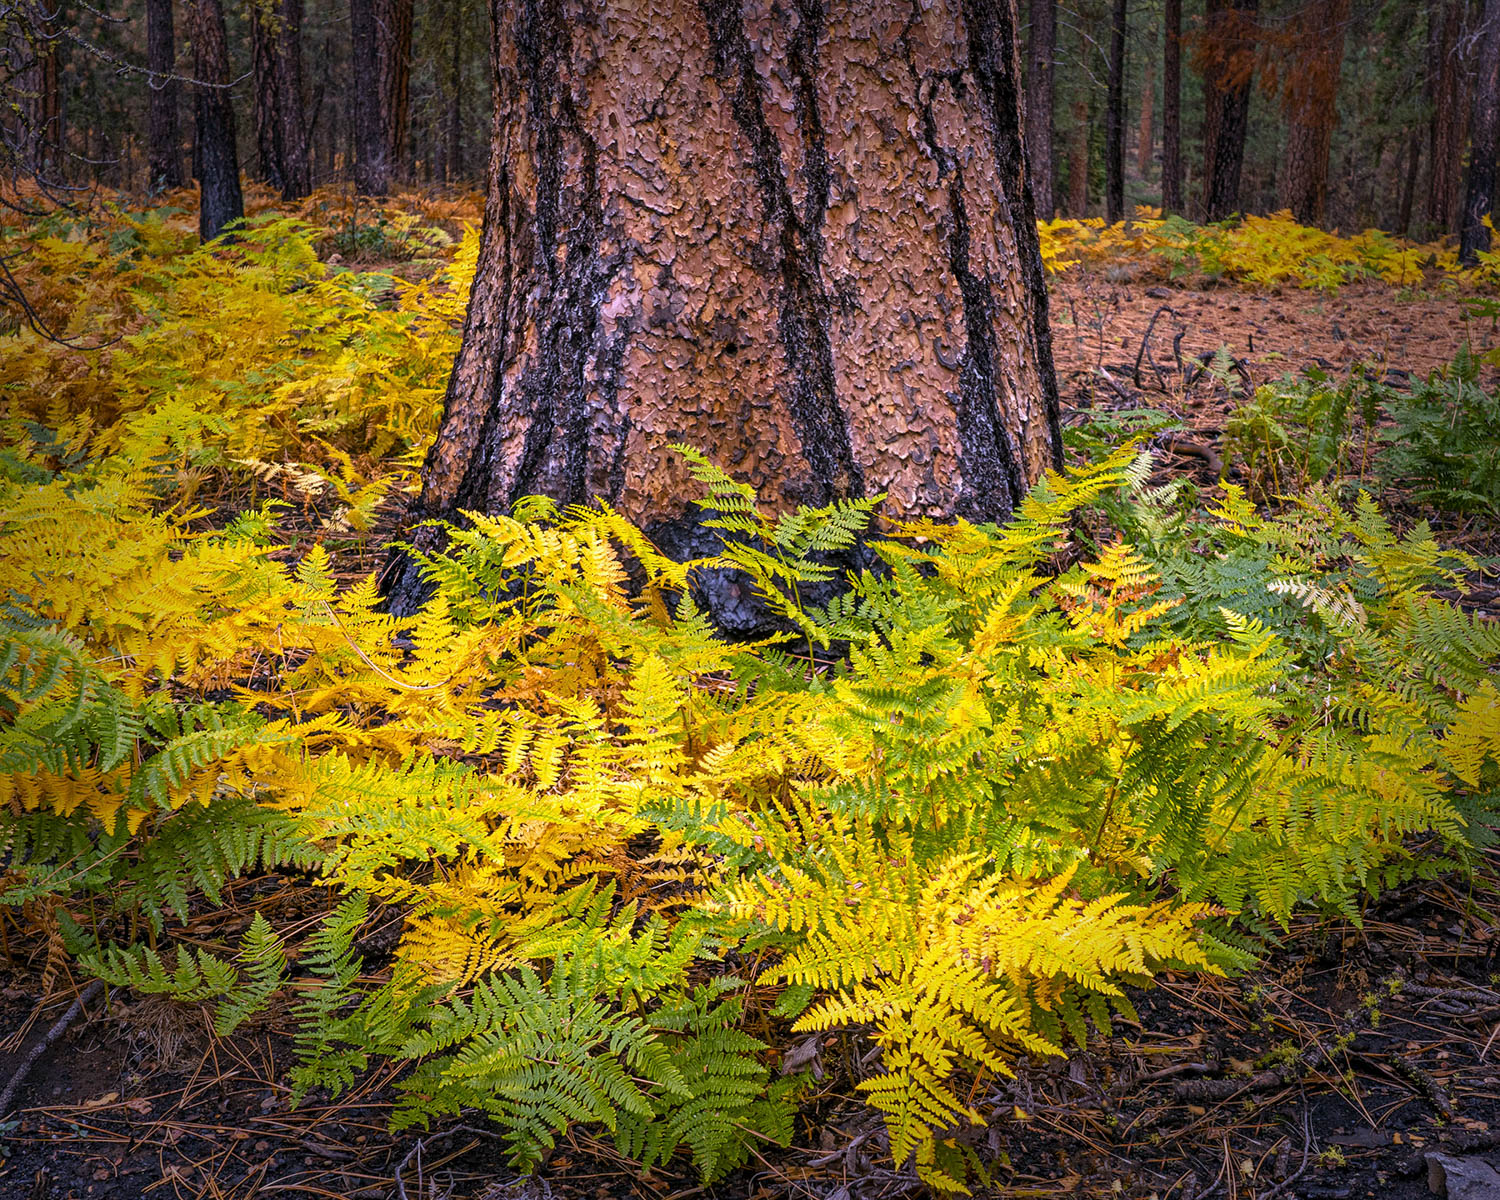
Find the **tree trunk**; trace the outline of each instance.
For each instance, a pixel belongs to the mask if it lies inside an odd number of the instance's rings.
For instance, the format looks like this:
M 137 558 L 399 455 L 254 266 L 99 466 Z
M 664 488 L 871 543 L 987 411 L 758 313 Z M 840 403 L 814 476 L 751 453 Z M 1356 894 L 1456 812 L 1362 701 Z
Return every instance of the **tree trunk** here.
M 388 191 L 389 174 L 381 100 L 375 4 L 375 0 L 350 0 L 351 53 L 350 68 L 352 75 L 349 93 L 352 104 L 352 128 L 354 152 L 354 180 L 357 192 L 364 195 L 383 196 Z
M 1320 225 L 1326 216 L 1329 157 L 1332 135 L 1337 115 L 1336 103 L 1343 57 L 1345 28 L 1349 16 L 1350 0 L 1315 0 L 1303 10 L 1296 33 L 1296 49 L 1286 70 L 1283 104 L 1287 122 L 1287 135 L 1278 178 L 1278 206 L 1290 210 L 1299 222 L 1309 225 Z
M 1477 261 L 1477 251 L 1490 249 L 1490 232 L 1482 221 L 1493 209 L 1497 158 L 1500 154 L 1500 0 L 1486 0 L 1479 40 L 1472 122 L 1472 146 L 1465 192 L 1460 245 L 1460 262 L 1471 265 Z
M 1105 158 L 1106 162 L 1106 219 L 1111 225 L 1124 218 L 1124 134 L 1125 126 L 1124 91 L 1125 54 L 1128 11 L 1127 0 L 1113 0 L 1109 69 L 1107 93 Z
M 193 20 L 191 34 L 194 53 L 194 78 L 206 86 L 195 86 L 195 168 L 200 185 L 200 236 L 206 241 L 218 237 L 228 223 L 244 217 L 237 152 L 235 120 L 229 86 L 231 75 L 227 50 L 223 12 L 218 0 L 194 0 L 191 11 Z
M 1164 213 L 1181 212 L 1183 187 L 1181 151 L 1181 0 L 1165 0 L 1164 17 L 1162 129 L 1162 207 Z
M 1018 44 L 1014 3 L 974 0 L 829 6 L 810 0 L 746 11 L 742 0 L 606 0 L 583 22 L 560 0 L 491 0 L 495 109 L 480 260 L 439 434 L 427 458 L 415 520 L 503 509 L 532 492 L 570 503 L 603 497 L 674 554 L 706 548 L 686 501 L 696 493 L 670 442 L 698 445 L 780 507 L 884 492 L 895 514 L 997 520 L 1010 515 L 1030 482 L 1060 462 L 1058 403 L 1034 203 L 1025 168 Z M 409 563 L 392 588 L 392 608 L 408 612 L 422 587 Z
M 305 114 L 302 48 L 303 0 L 278 0 L 279 24 L 277 66 L 278 121 L 283 183 L 282 199 L 289 201 L 305 197 L 312 191 L 310 138 L 308 121 Z
M 414 18 L 414 0 L 380 0 L 377 11 L 380 94 L 386 159 L 392 171 L 398 169 L 405 159 L 409 128 L 411 61 Z
M 1088 214 L 1090 150 L 1089 137 L 1089 106 L 1086 100 L 1076 100 L 1072 106 L 1073 124 L 1069 134 L 1069 188 L 1068 207 L 1069 215 L 1076 218 L 1085 218 Z
M 182 187 L 185 183 L 178 118 L 179 85 L 176 79 L 175 44 L 172 0 L 147 0 L 148 132 L 148 191 L 153 193 L 165 189 Z
M 1208 0 L 1201 54 L 1204 68 L 1204 93 L 1205 217 L 1211 221 L 1221 220 L 1238 211 L 1241 175 L 1246 141 L 1255 44 L 1254 22 L 1260 0 Z
M 464 177 L 465 169 L 462 133 L 463 114 L 462 43 L 462 0 L 452 0 L 450 11 L 450 27 L 453 39 L 451 47 L 448 75 L 447 100 L 447 136 L 444 161 L 445 167 L 443 177 L 445 181 L 455 181 Z
M 1054 214 L 1053 113 L 1054 73 L 1056 55 L 1056 0 L 1029 0 L 1030 22 L 1026 112 L 1026 135 L 1028 159 L 1037 212 L 1040 219 L 1051 219 Z
M 259 173 L 261 179 L 279 191 L 285 186 L 282 165 L 278 64 L 279 52 L 278 20 L 274 10 L 274 0 L 249 0 L 249 14 L 255 99 L 254 112 Z
M 1148 178 L 1154 158 L 1155 76 L 1155 61 L 1148 58 L 1144 72 L 1138 126 L 1137 155 L 1137 169 L 1142 178 Z
M 1429 184 L 1426 215 L 1434 233 L 1443 234 L 1455 228 L 1462 147 L 1460 108 L 1463 68 L 1459 44 L 1463 20 L 1463 5 L 1457 0 L 1436 0 L 1429 12 L 1429 84 L 1433 111 L 1430 125 Z
M 1396 230 L 1399 235 L 1405 236 L 1410 232 L 1416 186 L 1420 168 L 1421 146 L 1421 133 L 1414 128 L 1409 135 L 1405 177 L 1401 194 Z

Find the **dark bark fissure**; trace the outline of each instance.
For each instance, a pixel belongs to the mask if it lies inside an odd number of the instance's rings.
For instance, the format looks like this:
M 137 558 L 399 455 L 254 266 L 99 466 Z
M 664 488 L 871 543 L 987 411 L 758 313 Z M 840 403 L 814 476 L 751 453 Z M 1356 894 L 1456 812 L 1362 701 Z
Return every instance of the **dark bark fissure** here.
M 996 348 L 992 312 L 993 299 L 987 283 L 970 270 L 970 227 L 963 195 L 963 171 L 955 166 L 949 189 L 950 211 L 947 234 L 949 264 L 962 296 L 966 343 L 961 361 L 959 394 L 955 405 L 962 484 L 955 507 L 956 514 L 975 520 L 1003 519 L 1011 514 L 1026 490 L 1018 452 L 1006 430 L 998 402 L 1000 385 L 995 372 Z
M 1050 332 L 1049 301 L 1033 194 L 1024 156 L 1019 72 L 1016 52 L 1018 38 L 1012 5 L 963 0 L 962 10 L 968 34 L 971 69 L 978 84 L 990 131 L 1000 191 L 995 200 L 1001 222 L 1013 231 L 1024 285 L 1028 296 L 1038 377 L 1042 388 L 1047 437 L 1053 469 L 1062 469 L 1062 446 L 1059 397 Z
M 822 27 L 822 0 L 798 0 L 799 27 L 793 39 L 789 62 L 798 81 L 796 94 L 807 188 L 803 217 L 799 215 L 788 184 L 778 143 L 765 115 L 763 93 L 738 0 L 700 0 L 720 76 L 727 77 L 731 111 L 750 148 L 752 168 L 760 189 L 765 221 L 775 235 L 780 281 L 779 327 L 790 378 L 787 402 L 811 474 L 809 495 L 795 498 L 818 504 L 864 494 L 863 474 L 854 457 L 847 421 L 838 399 L 829 329 L 833 310 L 821 278 L 822 224 L 829 196 L 828 164 L 816 94 L 817 40 Z

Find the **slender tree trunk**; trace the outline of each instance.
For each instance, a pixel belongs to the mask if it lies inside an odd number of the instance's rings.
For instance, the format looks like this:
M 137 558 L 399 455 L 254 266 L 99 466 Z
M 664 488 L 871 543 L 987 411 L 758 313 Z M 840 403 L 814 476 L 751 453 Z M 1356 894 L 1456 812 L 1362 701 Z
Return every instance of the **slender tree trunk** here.
M 463 122 L 462 35 L 462 0 L 452 0 L 450 8 L 450 26 L 452 37 L 448 74 L 447 101 L 447 135 L 444 180 L 455 181 L 464 177 L 465 171 L 462 131 Z
M 1284 92 L 1284 109 L 1287 121 L 1287 136 L 1279 171 L 1278 202 L 1304 224 L 1320 225 L 1326 216 L 1329 158 L 1344 48 L 1345 29 L 1350 11 L 1350 0 L 1314 0 L 1304 11 L 1298 36 L 1299 47 L 1288 70 L 1288 82 Z
M 1088 215 L 1090 153 L 1090 117 L 1089 106 L 1086 100 L 1076 100 L 1072 107 L 1073 124 L 1069 134 L 1069 188 L 1068 209 L 1070 216 L 1081 219 Z
M 805 0 L 750 9 L 742 0 L 603 0 L 583 22 L 563 0 L 490 0 L 497 80 L 483 238 L 463 339 L 415 517 L 455 517 L 463 509 L 499 512 L 531 492 L 575 503 L 602 496 L 675 554 L 705 549 L 704 532 L 688 514 L 693 489 L 669 442 L 690 442 L 756 485 L 774 506 L 883 493 L 895 513 L 1006 518 L 1030 482 L 1060 461 L 1057 393 L 1034 205 L 1024 157 L 1020 59 L 1014 5 L 982 0 L 847 5 Z M 392 608 L 405 611 L 420 599 L 420 578 L 408 566 L 394 586 Z
M 411 61 L 414 20 L 414 0 L 379 0 L 377 9 L 379 44 L 380 91 L 386 159 L 391 170 L 399 170 L 405 159 L 409 128 Z
M 1399 235 L 1405 236 L 1410 232 L 1416 186 L 1420 168 L 1421 148 L 1421 132 L 1414 128 L 1409 135 L 1407 150 L 1405 174 L 1400 200 L 1396 229 Z
M 1165 213 L 1181 212 L 1183 207 L 1183 188 L 1181 147 L 1181 0 L 1165 0 L 1164 16 L 1162 133 L 1162 206 Z
M 388 190 L 389 172 L 380 98 L 379 60 L 375 14 L 375 0 L 350 0 L 351 34 L 351 83 L 349 93 L 352 104 L 352 125 L 354 156 L 354 178 L 356 189 L 362 195 L 383 196 Z
M 232 77 L 228 57 L 223 12 L 218 0 L 193 0 L 191 33 L 194 53 L 194 78 L 206 86 L 195 86 L 195 167 L 200 185 L 200 236 L 206 241 L 218 237 L 228 223 L 244 217 L 237 152 L 235 120 L 229 86 Z
M 285 186 L 282 163 L 278 60 L 280 43 L 277 17 L 273 0 L 249 0 L 249 15 L 255 100 L 254 111 L 259 178 L 280 192 Z
M 1432 90 L 1433 113 L 1430 126 L 1429 183 L 1426 215 L 1434 233 L 1448 233 L 1456 227 L 1458 190 L 1461 170 L 1462 135 L 1460 111 L 1463 69 L 1460 47 L 1464 5 L 1458 0 L 1436 0 L 1430 11 L 1430 86 Z
M 148 88 L 148 192 L 160 191 L 185 185 L 178 114 L 179 84 L 174 77 L 176 72 L 173 0 L 146 0 Z
M 278 0 L 279 26 L 277 64 L 277 82 L 279 143 L 281 152 L 282 198 L 289 201 L 302 198 L 312 191 L 311 158 L 308 121 L 305 113 L 302 46 L 303 0 Z
M 1148 59 L 1144 70 L 1138 126 L 1137 155 L 1137 170 L 1143 178 L 1149 177 L 1154 157 L 1155 79 L 1156 65 L 1154 59 Z
M 1472 147 L 1465 190 L 1460 245 L 1460 261 L 1471 265 L 1477 261 L 1477 252 L 1490 249 L 1490 231 L 1482 222 L 1494 207 L 1496 164 L 1500 151 L 1500 0 L 1486 0 L 1479 39 L 1472 121 Z
M 1030 22 L 1027 86 L 1026 129 L 1027 151 L 1038 215 L 1041 219 L 1051 219 L 1055 211 L 1054 195 L 1053 128 L 1054 71 L 1056 55 L 1056 0 L 1029 0 Z
M 1222 220 L 1239 210 L 1241 177 L 1247 132 L 1251 84 L 1253 75 L 1254 21 L 1260 0 L 1208 0 L 1204 39 L 1206 66 L 1204 86 L 1205 98 L 1204 145 L 1205 161 L 1205 216 L 1210 221 Z
M 1124 133 L 1125 129 L 1124 90 L 1125 56 L 1128 9 L 1128 0 L 1113 0 L 1106 116 L 1106 209 L 1108 223 L 1120 222 L 1124 216 Z

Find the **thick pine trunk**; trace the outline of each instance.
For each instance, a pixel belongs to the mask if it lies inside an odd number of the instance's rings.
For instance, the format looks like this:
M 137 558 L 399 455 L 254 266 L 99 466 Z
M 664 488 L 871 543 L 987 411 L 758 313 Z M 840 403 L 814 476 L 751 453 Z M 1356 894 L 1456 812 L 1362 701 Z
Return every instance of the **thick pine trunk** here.
M 1003 519 L 1060 452 L 1057 393 L 1033 200 L 1025 169 L 1015 5 L 1004 0 L 829 6 L 810 0 L 775 7 L 752 0 L 608 0 L 589 22 L 574 21 L 561 0 L 492 0 L 496 105 L 480 261 L 440 431 L 426 461 L 416 519 L 457 516 L 462 509 L 501 511 L 529 492 L 577 503 L 599 496 L 639 522 L 670 551 L 687 552 L 698 535 L 686 501 L 696 493 L 669 443 L 690 442 L 757 487 L 777 508 L 885 491 L 896 514 Z M 421 587 L 409 567 L 392 589 L 398 611 L 418 602 Z
M 1053 108 L 1056 49 L 1056 0 L 1030 0 L 1029 9 L 1030 19 L 1026 113 L 1026 134 L 1028 159 L 1038 218 L 1051 219 L 1054 214 Z
M 200 236 L 206 241 L 218 237 L 228 223 L 243 218 L 243 203 L 239 177 L 235 121 L 229 85 L 231 78 L 223 14 L 219 0 L 194 0 L 191 11 L 193 19 L 191 34 L 194 54 L 194 77 L 206 86 L 195 86 L 195 172 L 200 184 Z
M 1470 265 L 1477 261 L 1477 251 L 1490 249 L 1490 230 L 1483 225 L 1483 218 L 1490 214 L 1494 205 L 1496 164 L 1500 151 L 1500 0 L 1486 0 L 1483 15 L 1483 25 L 1479 36 L 1472 121 L 1472 147 L 1465 190 L 1460 245 L 1460 261 Z
M 354 152 L 354 179 L 356 190 L 362 195 L 383 196 L 389 189 L 389 171 L 381 100 L 377 25 L 375 15 L 375 0 L 350 0 L 351 76 L 349 92 L 351 103 Z
M 386 159 L 392 170 L 398 170 L 405 159 L 409 127 L 411 62 L 414 19 L 414 0 L 380 0 L 377 8 L 380 97 Z
M 1241 176 L 1247 135 L 1254 48 L 1254 22 L 1260 0 L 1209 0 L 1201 48 L 1205 62 L 1204 98 L 1205 216 L 1210 221 L 1222 220 L 1238 211 Z
M 1350 0 L 1313 0 L 1301 16 L 1297 33 L 1298 51 L 1293 55 L 1283 96 L 1288 131 L 1278 179 L 1278 205 L 1291 211 L 1300 223 L 1311 225 L 1321 224 L 1326 214 L 1330 146 L 1337 115 L 1336 103 L 1343 57 L 1345 30 L 1350 10 Z
M 1113 0 L 1106 115 L 1105 153 L 1106 167 L 1106 211 L 1108 223 L 1114 224 L 1124 218 L 1124 136 L 1125 126 L 1124 93 L 1125 54 L 1128 11 L 1127 0 Z
M 175 40 L 172 0 L 147 0 L 148 131 L 147 170 L 149 192 L 180 187 L 185 184 L 178 115 L 179 84 L 176 79 Z

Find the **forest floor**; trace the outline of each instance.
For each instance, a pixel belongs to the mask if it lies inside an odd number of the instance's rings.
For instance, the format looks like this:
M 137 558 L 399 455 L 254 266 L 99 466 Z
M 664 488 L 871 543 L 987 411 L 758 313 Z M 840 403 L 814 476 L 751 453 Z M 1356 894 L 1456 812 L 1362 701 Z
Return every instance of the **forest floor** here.
M 994 1180 L 977 1194 L 999 1197 L 1094 1196 L 1332 1200 L 1409 1200 L 1434 1194 L 1446 1172 L 1450 1198 L 1500 1196 L 1500 990 L 1494 983 L 1500 940 L 1500 856 L 1493 855 L 1475 882 L 1443 878 L 1394 890 L 1369 907 L 1362 921 L 1301 919 L 1259 970 L 1235 979 L 1178 978 L 1133 996 L 1141 1018 L 1066 1061 L 1031 1063 L 980 1100 L 999 1115 L 974 1138 Z M 97 998 L 29 1075 L 19 1094 L 19 1121 L 4 1133 L 0 1193 L 7 1200 L 130 1200 L 144 1196 L 238 1200 L 274 1196 L 480 1200 L 729 1197 L 862 1200 L 918 1193 L 914 1176 L 893 1172 L 879 1147 L 879 1117 L 851 1095 L 844 1076 L 849 1047 L 838 1034 L 813 1044 L 823 1076 L 791 1149 L 768 1149 L 758 1166 L 705 1189 L 689 1173 L 640 1176 L 605 1144 L 576 1131 L 563 1140 L 534 1180 L 515 1179 L 494 1133 L 479 1126 L 445 1127 L 425 1136 L 387 1133 L 394 1071 L 376 1069 L 346 1096 L 289 1107 L 284 1071 L 292 1059 L 287 1027 L 274 1011 L 230 1038 L 214 1037 L 207 1012 L 157 999 Z M 0 1078 L 5 1078 L 74 998 L 67 986 L 42 999 L 36 966 L 46 946 L 10 946 L 11 962 L 0 966 Z M 233 904 L 212 914 L 213 927 L 263 911 L 281 929 L 322 913 L 326 893 L 291 879 L 269 878 L 237 885 Z
M 1362 920 L 1301 918 L 1260 969 L 1236 979 L 1175 978 L 1134 997 L 1141 1018 L 1066 1061 L 1033 1062 L 974 1101 L 997 1117 L 973 1136 L 997 1197 L 1122 1196 L 1179 1200 L 1338 1200 L 1500 1196 L 1500 852 L 1491 851 L 1477 876 L 1412 883 L 1371 903 Z M 795 1053 L 821 1075 L 790 1149 L 768 1148 L 755 1168 L 706 1188 L 690 1173 L 640 1175 L 605 1144 L 573 1131 L 529 1181 L 514 1178 L 494 1130 L 466 1125 L 392 1136 L 387 1130 L 395 1068 L 382 1065 L 334 1102 L 315 1094 L 295 1110 L 288 1106 L 289 1020 L 273 1009 L 226 1039 L 213 1035 L 207 1010 L 118 993 L 95 996 L 24 1079 L 12 1124 L 0 1124 L 0 1197 L 4 1200 L 308 1197 L 482 1200 L 609 1197 L 680 1200 L 690 1196 L 862 1200 L 920 1192 L 912 1173 L 891 1171 L 877 1116 L 851 1093 L 845 1034 L 808 1041 Z M 1209 486 L 1233 389 L 1314 365 L 1338 369 L 1360 361 L 1419 375 L 1449 361 L 1466 337 L 1479 347 L 1500 341 L 1493 319 L 1474 316 L 1457 293 L 1406 294 L 1380 284 L 1353 284 L 1333 297 L 1292 289 L 1273 293 L 1074 271 L 1055 282 L 1052 313 L 1065 420 L 1144 404 L 1180 418 L 1189 435 L 1159 439 L 1164 472 L 1191 472 Z M 0 1085 L 79 994 L 65 977 L 43 995 L 47 942 L 12 938 L 0 948 Z M 222 937 L 260 911 L 280 929 L 306 925 L 329 910 L 329 894 L 302 879 L 275 876 L 237 883 L 223 906 L 203 909 L 194 937 Z M 1231 382 L 1202 368 L 1222 346 L 1234 360 Z M 1459 524 L 1447 534 L 1493 546 L 1493 530 Z M 379 966 L 381 947 L 365 947 L 367 965 Z

